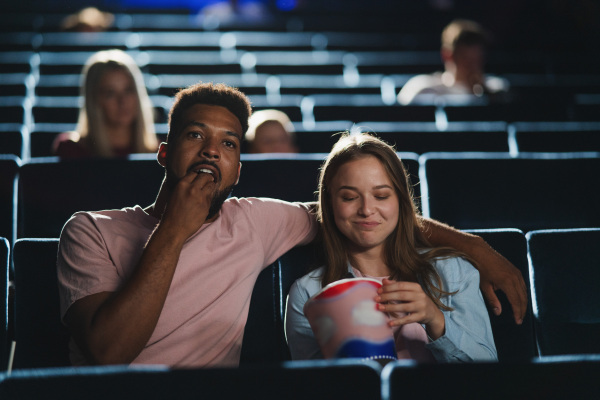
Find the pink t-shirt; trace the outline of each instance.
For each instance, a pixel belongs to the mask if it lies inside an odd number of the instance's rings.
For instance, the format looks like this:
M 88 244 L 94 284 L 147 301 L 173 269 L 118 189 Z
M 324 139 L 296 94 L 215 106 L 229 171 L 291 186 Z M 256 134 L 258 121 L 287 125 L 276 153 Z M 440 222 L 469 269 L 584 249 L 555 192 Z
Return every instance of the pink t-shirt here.
M 180 367 L 235 366 L 239 364 L 241 346 L 253 287 L 260 271 L 294 246 L 310 242 L 316 233 L 317 223 L 303 204 L 269 199 L 243 198 L 230 198 L 224 203 L 219 216 L 214 222 L 204 225 L 184 244 L 168 295 L 156 327 L 145 348 L 132 363 L 141 364 L 163 364 Z M 76 213 L 66 224 L 61 235 L 57 266 L 62 317 L 74 302 L 88 295 L 118 290 L 135 268 L 145 245 L 158 220 L 138 206 L 119 210 Z M 71 359 L 74 365 L 82 365 L 86 362 L 76 344 L 71 340 Z

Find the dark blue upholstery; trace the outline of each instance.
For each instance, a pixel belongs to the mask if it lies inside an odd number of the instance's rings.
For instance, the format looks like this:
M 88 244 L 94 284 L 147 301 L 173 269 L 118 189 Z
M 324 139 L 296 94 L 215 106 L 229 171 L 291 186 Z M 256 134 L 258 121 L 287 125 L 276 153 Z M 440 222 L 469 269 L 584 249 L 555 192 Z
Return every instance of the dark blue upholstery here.
M 19 171 L 20 159 L 13 155 L 0 155 L 0 237 L 4 237 L 13 242 L 16 229 L 15 207 L 17 198 L 16 191 L 16 178 Z
M 492 247 L 517 267 L 523 276 L 528 289 L 528 305 L 525 317 L 521 326 L 515 323 L 511 306 L 503 292 L 497 291 L 496 293 L 502 305 L 502 312 L 498 317 L 489 311 L 489 316 L 491 323 L 499 361 L 503 362 L 522 361 L 528 361 L 537 355 L 531 305 L 531 295 L 529 291 L 529 273 L 527 255 L 527 245 L 525 235 L 521 231 L 514 229 L 493 229 L 491 230 L 474 230 L 469 232 L 480 236 Z
M 301 362 L 288 362 L 281 365 L 248 366 L 237 368 L 188 369 L 170 370 L 159 367 L 138 367 L 70 368 L 18 371 L 0 381 L 0 398 L 7 399 L 49 398 L 66 400 L 71 399 L 196 399 L 201 398 L 230 400 L 243 398 L 273 400 L 288 399 L 292 400 L 341 398 L 348 399 L 381 400 L 380 365 L 374 362 L 361 362 L 350 360 L 339 360 L 334 362 L 323 361 Z
M 600 267 L 598 263 L 597 247 L 600 242 L 600 228 L 590 229 L 556 230 L 536 231 L 527 233 L 530 267 L 532 281 L 531 286 L 537 337 L 540 355 L 548 355 L 588 353 L 600 354 L 600 292 L 597 284 L 600 280 Z
M 0 302 L 1 307 L 0 314 L 0 371 L 4 370 L 7 365 L 8 345 L 8 307 L 9 299 L 8 292 L 10 252 L 10 244 L 6 238 L 0 237 L 0 296 L 2 300 Z
M 13 248 L 14 276 L 15 292 L 14 333 L 16 344 L 14 364 L 14 368 L 25 368 L 52 367 L 69 365 L 68 350 L 68 332 L 61 322 L 56 271 L 56 259 L 58 247 L 58 239 L 18 239 Z
M 286 359 L 285 349 L 281 344 L 278 326 L 279 321 L 277 317 L 278 305 L 278 262 L 270 265 L 260 273 L 255 284 L 251 298 L 250 307 L 242 344 L 240 364 L 269 363 L 277 363 Z
M 563 152 L 600 151 L 600 123 L 596 122 L 579 122 L 547 123 L 519 123 L 515 124 L 515 135 L 516 143 L 520 152 Z
M 290 201 L 315 201 L 317 196 L 313 195 L 317 189 L 319 168 L 327 154 L 299 154 L 281 155 L 253 154 L 243 155 L 240 181 L 234 188 L 232 196 L 241 197 L 267 197 Z
M 59 237 L 62 227 L 72 214 L 78 211 L 92 211 L 133 206 L 137 204 L 143 207 L 151 204 L 155 200 L 165 170 L 158 164 L 153 154 L 144 154 L 128 159 L 100 159 L 78 160 L 56 162 L 56 159 L 41 159 L 27 163 L 20 169 L 19 192 L 18 237 L 41 237 L 54 238 Z
M 598 398 L 600 390 L 597 380 L 600 375 L 600 357 L 573 357 L 525 363 L 477 363 L 455 364 L 430 364 L 413 366 L 398 362 L 386 365 L 382 372 L 382 400 L 402 400 L 412 398 L 435 399 L 443 398 L 470 399 L 517 399 L 521 400 L 538 399 L 587 399 Z
M 23 135 L 21 131 L 24 126 L 20 124 L 8 123 L 9 124 L 0 123 L 0 137 L 2 145 L 0 147 L 0 155 L 11 154 L 19 158 L 23 158 Z
M 469 153 L 463 154 L 441 153 L 427 153 L 419 159 L 421 168 L 420 175 L 424 215 L 441 221 L 461 229 L 518 228 L 525 232 L 536 229 L 575 228 L 600 226 L 600 189 L 597 184 L 597 178 L 600 174 L 600 157 L 595 153 L 588 155 L 573 153 L 530 155 L 513 158 L 506 154 L 494 153 Z

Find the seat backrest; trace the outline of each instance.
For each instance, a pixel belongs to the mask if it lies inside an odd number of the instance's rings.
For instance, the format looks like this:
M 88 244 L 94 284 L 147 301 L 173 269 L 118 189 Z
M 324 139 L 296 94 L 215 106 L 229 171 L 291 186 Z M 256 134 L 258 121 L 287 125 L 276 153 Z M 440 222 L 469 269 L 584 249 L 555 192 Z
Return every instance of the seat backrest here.
M 59 162 L 46 159 L 27 163 L 20 169 L 19 190 L 18 237 L 38 237 L 55 238 L 59 237 L 62 227 L 72 214 L 78 211 L 93 211 L 107 209 L 116 209 L 137 205 L 145 206 L 154 202 L 165 170 L 156 162 L 154 155 L 149 154 L 135 159 L 96 159 L 63 161 Z
M 23 136 L 21 130 L 22 124 L 14 124 L 10 123 L 6 124 L 0 123 L 0 137 L 2 141 L 2 147 L 0 151 L 1 155 L 7 154 L 11 154 L 19 158 L 23 158 Z
M 600 372 L 600 357 L 574 358 L 544 362 L 512 363 L 489 363 L 435 364 L 420 365 L 416 367 L 398 362 L 386 365 L 382 372 L 382 398 L 386 400 L 403 400 L 409 398 L 445 398 L 448 394 L 448 388 L 452 387 L 452 398 L 477 399 L 481 398 L 498 400 L 511 399 L 575 399 L 596 398 L 600 393 L 596 378 Z
M 468 153 L 460 155 L 449 153 L 427 153 L 419 158 L 423 209 L 424 215 L 447 223 L 460 229 L 517 228 L 525 232 L 536 229 L 575 228 L 600 226 L 600 191 L 596 182 L 600 172 L 600 158 L 595 154 L 567 153 L 520 156 L 512 159 L 508 154 L 492 153 Z
M 600 123 L 594 122 L 583 122 L 547 123 L 525 123 L 515 124 L 515 133 L 516 143 L 520 152 L 553 152 L 600 151 Z
M 287 359 L 280 341 L 277 316 L 278 306 L 278 273 L 278 263 L 276 262 L 267 267 L 259 274 L 252 293 L 248 317 L 245 328 L 241 351 L 240 365 L 262 363 L 277 363 Z
M 19 170 L 20 161 L 15 155 L 0 155 L 0 236 L 6 238 L 11 242 L 13 241 L 16 228 L 15 214 L 16 198 L 16 180 Z
M 491 229 L 489 230 L 473 230 L 468 232 L 481 236 L 488 244 L 512 263 L 521 273 L 527 286 L 527 292 L 528 302 L 525 317 L 521 325 L 517 325 L 514 320 L 511 306 L 505 294 L 500 291 L 496 292 L 502 306 L 502 315 L 496 316 L 490 310 L 489 315 L 491 323 L 499 361 L 503 362 L 510 361 L 520 361 L 527 362 L 537 355 L 531 304 L 531 295 L 529 289 L 529 273 L 527 255 L 527 245 L 525 235 L 517 229 Z
M 600 334 L 600 293 L 596 285 L 600 278 L 600 268 L 598 264 L 596 248 L 600 242 L 600 228 L 590 229 L 556 230 L 535 231 L 527 233 L 533 303 L 537 337 L 540 355 L 548 355 L 589 353 L 600 353 L 600 345 L 597 339 Z
M 8 280 L 10 264 L 10 244 L 6 238 L 0 237 L 0 306 L 1 306 L 0 313 L 0 371 L 4 370 L 7 363 L 8 339 L 8 308 L 9 304 L 8 289 Z
M 29 368 L 62 366 L 69 365 L 68 332 L 61 322 L 57 281 L 56 262 L 58 247 L 58 239 L 21 239 L 16 241 L 13 247 L 14 278 L 15 290 L 14 327 L 14 338 L 16 344 L 13 368 Z
M 298 279 L 322 264 L 318 261 L 323 258 L 319 256 L 320 248 L 320 244 L 313 243 L 308 245 L 295 247 L 280 257 L 278 267 L 279 277 L 278 286 L 279 294 L 278 298 L 279 302 L 278 304 L 279 308 L 277 313 L 278 321 L 279 340 L 284 350 L 283 354 L 287 359 L 291 359 L 285 336 L 285 331 L 284 322 L 287 297 L 292 284 Z
M 232 196 L 241 197 L 269 197 L 289 201 L 316 201 L 315 192 L 317 188 L 319 169 L 326 155 L 318 153 L 310 154 L 272 155 L 262 154 L 242 155 L 242 161 L 241 176 L 238 184 L 234 187 Z
M 245 398 L 271 400 L 289 399 L 294 400 L 308 399 L 323 400 L 334 398 L 357 398 L 367 400 L 381 400 L 380 368 L 375 361 L 338 360 L 331 362 L 322 360 L 309 362 L 289 362 L 282 365 L 242 366 L 238 368 L 169 369 L 157 366 L 124 366 L 56 368 L 15 371 L 4 379 L 0 375 L 0 398 L 5 399 L 37 398 L 41 396 L 49 398 L 66 400 L 73 399 L 120 399 L 141 398 L 155 400 L 171 398 L 182 399 L 204 398 L 230 400 Z

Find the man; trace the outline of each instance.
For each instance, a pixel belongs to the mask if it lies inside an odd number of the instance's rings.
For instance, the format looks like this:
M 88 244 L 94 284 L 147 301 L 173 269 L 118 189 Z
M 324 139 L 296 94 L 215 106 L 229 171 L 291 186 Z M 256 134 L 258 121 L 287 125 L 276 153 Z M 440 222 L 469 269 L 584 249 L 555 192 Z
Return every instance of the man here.
M 467 103 L 484 95 L 495 95 L 507 91 L 509 86 L 507 81 L 498 77 L 484 75 L 485 53 L 487 45 L 487 36 L 483 28 L 475 22 L 467 20 L 455 20 L 444 29 L 441 36 L 441 55 L 445 71 L 428 74 L 418 75 L 408 80 L 397 96 L 398 102 L 403 105 L 414 103 L 428 103 L 435 102 L 438 97 L 443 96 L 449 101 L 456 103 Z
M 170 116 L 167 143 L 161 144 L 157 159 L 167 172 L 155 203 L 144 209 L 138 206 L 119 210 L 77 213 L 66 224 L 61 235 L 57 264 L 63 321 L 71 332 L 71 359 L 74 364 L 124 364 L 133 363 L 164 364 L 181 367 L 233 366 L 239 363 L 243 333 L 254 283 L 260 271 L 294 246 L 309 242 L 316 235 L 317 225 L 307 204 L 291 203 L 270 199 L 226 199 L 240 177 L 240 144 L 248 127 L 250 104 L 241 92 L 227 86 L 207 83 L 195 85 L 178 92 Z M 505 291 L 514 306 L 515 318 L 519 321 L 524 316 L 526 301 L 524 282 L 516 269 L 477 237 L 459 232 L 430 220 L 426 226 L 434 243 L 442 242 L 465 251 L 476 260 L 485 260 L 488 267 L 481 271 L 482 289 L 499 314 L 499 303 L 493 292 L 495 286 Z

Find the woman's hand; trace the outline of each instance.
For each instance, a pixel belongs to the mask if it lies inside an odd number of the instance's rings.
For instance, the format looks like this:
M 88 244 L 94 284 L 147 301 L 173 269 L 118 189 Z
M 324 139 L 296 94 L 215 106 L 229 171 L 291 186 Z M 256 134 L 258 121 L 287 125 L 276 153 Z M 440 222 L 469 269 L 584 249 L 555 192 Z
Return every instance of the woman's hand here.
M 429 337 L 435 340 L 442 336 L 445 331 L 445 319 L 443 313 L 427 295 L 423 290 L 420 284 L 412 282 L 399 282 L 387 279 L 383 279 L 383 285 L 378 291 L 379 295 L 374 299 L 378 304 L 378 309 L 389 314 L 391 318 L 390 326 L 400 326 L 415 322 L 425 325 Z

